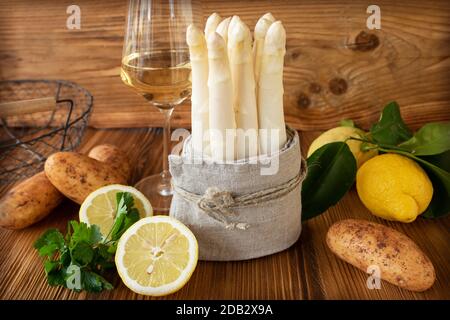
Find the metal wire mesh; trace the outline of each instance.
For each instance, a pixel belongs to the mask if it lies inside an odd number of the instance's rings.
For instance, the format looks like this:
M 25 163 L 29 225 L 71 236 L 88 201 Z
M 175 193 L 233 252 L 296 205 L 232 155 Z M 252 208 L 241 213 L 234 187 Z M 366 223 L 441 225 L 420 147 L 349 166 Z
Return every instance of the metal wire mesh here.
M 30 176 L 41 170 L 47 157 L 56 151 L 71 151 L 79 145 L 88 121 L 93 102 L 93 97 L 87 90 L 71 82 L 60 80 L 16 80 L 14 81 L 0 81 L 0 102 L 9 102 L 48 97 L 55 97 L 56 103 L 56 109 L 52 111 L 41 112 L 17 116 L 11 116 L 0 119 L 0 184 L 7 184 Z

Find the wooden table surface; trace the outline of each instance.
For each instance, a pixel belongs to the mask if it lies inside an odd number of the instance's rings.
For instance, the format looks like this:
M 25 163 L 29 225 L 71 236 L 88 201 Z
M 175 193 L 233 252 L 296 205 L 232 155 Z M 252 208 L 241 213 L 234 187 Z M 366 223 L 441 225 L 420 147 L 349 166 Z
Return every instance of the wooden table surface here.
M 417 0 L 379 0 L 375 2 L 381 8 L 381 30 L 370 30 L 366 28 L 367 8 L 374 1 L 368 0 L 266 0 L 251 1 L 231 0 L 203 0 L 200 5 L 205 18 L 215 11 L 223 17 L 238 14 L 252 31 L 260 15 L 270 11 L 286 27 L 287 37 L 284 76 L 284 96 L 285 118 L 291 127 L 302 130 L 323 130 L 336 126 L 340 119 L 351 117 L 362 127 L 367 128 L 378 118 L 380 111 L 387 102 L 396 99 L 402 108 L 403 116 L 411 128 L 417 128 L 425 122 L 450 120 L 450 0 L 429 1 Z M 67 30 L 66 25 L 68 0 L 0 0 L 0 80 L 37 78 L 70 80 L 82 85 L 94 95 L 95 103 L 90 125 L 98 128 L 162 126 L 164 116 L 123 84 L 119 77 L 122 52 L 127 1 L 117 0 L 100 1 L 96 0 L 77 0 L 81 13 L 81 30 Z M 190 110 L 188 102 L 174 112 L 173 126 L 188 127 L 190 123 Z
M 215 11 L 226 17 L 237 13 L 253 29 L 258 17 L 269 11 L 282 21 L 287 31 L 287 49 L 284 75 L 286 120 L 291 126 L 301 130 L 302 150 L 306 151 L 310 142 L 323 130 L 336 126 L 341 118 L 351 118 L 366 129 L 377 119 L 384 103 L 397 99 L 407 124 L 416 129 L 426 122 L 450 120 L 450 41 L 450 2 L 445 0 L 430 1 L 414 0 L 391 1 L 383 0 L 377 1 L 382 13 L 382 30 L 366 29 L 367 7 L 373 2 L 366 0 L 279 0 L 241 1 L 203 0 L 202 5 L 204 17 Z M 362 204 L 353 188 L 338 204 L 322 215 L 305 223 L 299 241 L 286 251 L 268 257 L 242 262 L 200 262 L 192 278 L 183 289 L 167 298 L 176 299 L 450 299 L 450 217 L 434 221 L 420 219 L 410 224 L 388 222 L 372 216 Z M 126 0 L 110 0 L 107 5 L 99 0 L 76 0 L 81 9 L 81 30 L 67 30 L 66 25 L 68 1 L 0 0 L 0 80 L 17 79 L 64 79 L 76 82 L 93 93 L 95 101 L 90 125 L 97 128 L 161 126 L 163 116 L 123 84 L 119 78 L 126 7 Z M 332 222 L 351 217 L 380 222 L 407 234 L 426 252 L 436 268 L 437 280 L 431 289 L 423 293 L 413 293 L 383 282 L 380 290 L 367 290 L 365 273 L 337 259 L 326 247 L 325 234 Z M 78 206 L 67 200 L 46 219 L 23 231 L 0 230 L 0 299 L 144 299 L 128 290 L 114 273 L 110 276 L 116 289 L 100 294 L 77 293 L 47 285 L 41 261 L 32 246 L 36 238 L 49 227 L 64 229 L 68 220 L 77 218 Z M 89 128 L 79 151 L 86 152 L 98 143 L 114 143 L 126 149 L 135 166 L 133 181 L 161 170 L 162 132 L 156 128 L 148 134 L 147 129 L 97 129 Z M 174 112 L 173 126 L 189 127 L 190 115 L 188 102 Z M 142 141 L 146 137 L 147 143 L 142 151 Z M 363 41 L 367 36 L 372 46 Z
M 450 248 L 449 244 L 450 217 L 434 221 L 421 219 L 409 224 L 389 222 L 372 216 L 362 204 L 353 188 L 339 203 L 320 216 L 304 223 L 300 239 L 290 249 L 270 256 L 242 262 L 200 262 L 191 279 L 186 286 L 176 293 L 164 298 L 168 299 L 450 299 Z M 382 281 L 381 290 L 369 290 L 366 286 L 367 274 L 337 259 L 328 249 L 325 242 L 325 234 L 331 224 L 344 218 L 361 218 L 381 223 L 403 232 L 414 240 L 430 258 L 436 268 L 437 280 L 432 288 L 422 293 L 413 293 Z M 54 212 L 40 223 L 21 231 L 0 230 L 0 299 L 148 299 L 127 289 L 115 273 L 106 276 L 114 283 L 114 290 L 98 294 L 75 293 L 67 289 L 47 286 L 41 259 L 32 247 L 33 243 L 44 230 L 53 226 L 64 230 L 68 220 L 77 218 L 78 206 L 67 200 Z M 125 148 L 134 165 L 133 181 L 137 181 L 140 177 L 159 172 L 161 168 L 162 140 L 162 131 L 157 129 L 89 129 L 84 138 L 80 151 L 86 152 L 99 143 L 112 143 Z M 303 154 L 318 132 L 300 132 Z

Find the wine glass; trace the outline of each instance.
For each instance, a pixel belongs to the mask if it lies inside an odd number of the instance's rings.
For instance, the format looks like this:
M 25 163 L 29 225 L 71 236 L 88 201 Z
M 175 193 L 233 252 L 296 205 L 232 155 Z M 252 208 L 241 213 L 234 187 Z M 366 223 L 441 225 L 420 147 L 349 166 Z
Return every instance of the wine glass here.
M 155 210 L 164 212 L 169 210 L 172 192 L 171 177 L 168 168 L 168 160 L 170 132 L 170 118 L 175 107 L 183 102 L 190 96 L 191 90 L 189 53 L 185 38 L 186 30 L 189 24 L 200 21 L 194 21 L 194 15 L 202 17 L 194 12 L 193 2 L 188 0 L 130 0 L 129 5 L 122 59 L 121 74 L 122 81 L 143 96 L 151 104 L 159 109 L 164 115 L 163 146 L 163 169 L 162 173 L 147 177 L 138 182 L 136 186 L 150 201 Z

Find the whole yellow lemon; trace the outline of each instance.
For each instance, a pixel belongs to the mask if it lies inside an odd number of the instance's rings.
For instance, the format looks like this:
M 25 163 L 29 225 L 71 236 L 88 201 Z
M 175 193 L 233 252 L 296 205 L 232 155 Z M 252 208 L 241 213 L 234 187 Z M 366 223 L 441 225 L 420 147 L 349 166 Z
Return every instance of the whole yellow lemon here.
M 313 141 L 308 151 L 307 158 L 315 151 L 324 145 L 333 142 L 344 141 L 350 137 L 359 138 L 366 133 L 360 129 L 352 127 L 345 127 L 341 126 L 329 130 L 323 133 L 317 138 Z M 363 151 L 360 149 L 362 141 L 352 140 L 347 140 L 346 142 L 354 156 L 357 162 L 358 169 L 364 162 L 378 154 L 376 150 Z
M 364 205 L 375 215 L 385 219 L 409 223 L 415 221 L 416 217 L 425 211 L 431 201 L 433 193 L 433 188 L 432 184 L 424 170 L 414 161 L 406 157 L 396 154 L 384 154 L 375 157 L 365 162 L 357 172 L 356 183 L 357 191 L 360 198 Z

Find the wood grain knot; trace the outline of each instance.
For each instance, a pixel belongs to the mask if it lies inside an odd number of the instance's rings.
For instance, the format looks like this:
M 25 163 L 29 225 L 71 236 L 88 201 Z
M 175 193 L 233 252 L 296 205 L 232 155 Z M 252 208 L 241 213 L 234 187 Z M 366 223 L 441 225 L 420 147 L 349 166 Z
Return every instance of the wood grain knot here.
M 301 108 L 306 108 L 310 106 L 311 102 L 309 96 L 302 92 L 302 93 L 299 94 L 297 101 L 297 105 Z
M 309 91 L 314 94 L 316 94 L 320 93 L 322 89 L 321 85 L 315 82 L 314 82 L 309 85 Z
M 145 93 L 144 95 L 143 93 L 144 98 L 149 101 L 152 101 L 154 98 L 153 94 L 149 93 Z
M 355 38 L 355 42 L 349 46 L 351 50 L 365 52 L 373 50 L 379 46 L 380 42 L 378 36 L 372 33 L 369 33 L 365 31 L 361 31 Z
M 347 91 L 348 87 L 346 80 L 345 80 L 342 78 L 333 78 L 333 79 L 329 81 L 329 90 L 335 95 L 341 95 L 343 94 Z
M 290 54 L 290 55 L 292 59 L 292 60 L 296 60 L 300 55 L 300 52 L 296 50 L 294 51 Z

